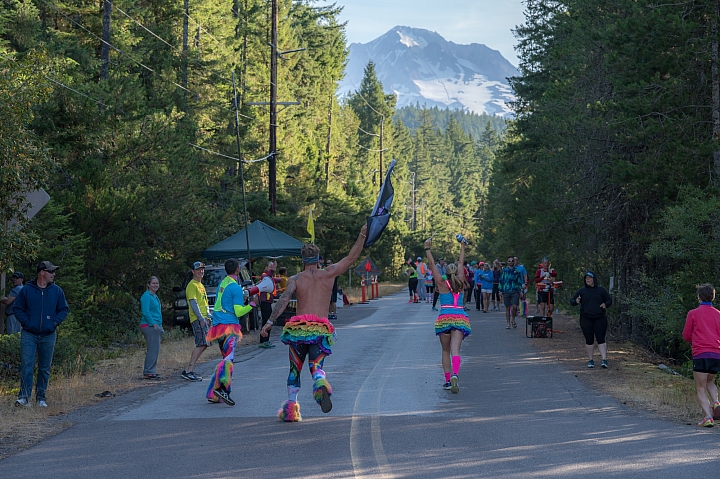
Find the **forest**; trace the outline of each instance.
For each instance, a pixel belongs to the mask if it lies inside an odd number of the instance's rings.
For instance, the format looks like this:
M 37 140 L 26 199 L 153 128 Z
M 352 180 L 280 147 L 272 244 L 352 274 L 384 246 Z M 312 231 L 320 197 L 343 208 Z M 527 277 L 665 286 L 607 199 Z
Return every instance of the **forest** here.
M 700 0 L 661 4 L 645 0 L 526 0 L 526 22 L 515 29 L 521 76 L 509 79 L 516 95 L 512 120 L 419 107 L 395 108 L 395 96 L 385 94 L 370 62 L 358 90 L 345 98 L 335 94 L 348 54 L 344 25 L 338 19 L 340 7 L 311 1 L 280 0 L 279 49 L 299 51 L 278 57 L 278 101 L 292 102 L 277 115 L 277 214 L 271 214 L 268 196 L 268 110 L 257 103 L 269 100 L 270 2 L 266 0 L 171 2 L 4 0 L 0 18 L 2 195 L 0 205 L 4 225 L 20 215 L 17 225 L 4 226 L 0 238 L 0 269 L 30 271 L 34 262 L 46 258 L 63 266 L 57 280 L 68 294 L 73 313 L 60 334 L 69 351 L 121 341 L 138 323 L 137 300 L 149 275 L 160 277 L 162 298 L 169 304 L 172 288 L 204 248 L 240 230 L 244 225 L 242 185 L 244 180 L 249 221 L 261 220 L 305 241 L 308 210 L 315 203 L 316 241 L 328 257 L 348 251 L 379 190 L 381 139 L 385 166 L 397 158 L 393 220 L 380 241 L 366 252 L 379 264 L 387 281 L 401 276 L 404 260 L 422 253 L 422 241 L 435 231 L 437 248 L 451 259 L 459 249 L 451 234 L 461 232 L 471 240 L 471 254 L 483 260 L 515 253 L 529 268 L 543 257 L 549 257 L 564 283 L 565 297 L 581 284 L 582 272 L 591 268 L 616 299 L 611 312 L 614 338 L 631 340 L 683 362 L 689 353 L 679 334 L 687 310 L 696 305 L 695 284 L 720 280 L 719 190 L 720 166 L 720 82 L 718 70 L 718 0 Z M 22 219 L 24 193 L 43 187 L 53 200 L 31 221 Z
M 6 0 L 0 13 L 0 87 L 2 171 L 0 209 L 6 226 L 13 217 L 20 220 L 0 235 L 0 267 L 4 271 L 24 271 L 32 277 L 36 261 L 48 259 L 61 266 L 57 281 L 67 294 L 72 311 L 60 332 L 57 350 L 69 358 L 90 348 L 119 343 L 136 333 L 139 316 L 137 301 L 150 274 L 160 277 L 160 296 L 169 308 L 175 286 L 204 249 L 244 228 L 242 182 L 246 190 L 248 221 L 261 220 L 305 241 L 309 207 L 314 203 L 316 241 L 326 256 L 338 257 L 349 250 L 379 191 L 381 122 L 385 168 L 395 158 L 393 220 L 380 241 L 366 252 L 381 266 L 386 281 L 400 276 L 405 259 L 422 253 L 422 241 L 434 231 L 444 254 L 458 254 L 453 233 L 461 232 L 480 246 L 480 220 L 487 209 L 486 193 L 503 122 L 484 118 L 470 119 L 417 108 L 396 119 L 394 96 L 385 94 L 370 62 L 359 90 L 345 99 L 335 96 L 348 53 L 343 24 L 338 21 L 339 7 L 311 1 L 279 1 L 279 50 L 305 49 L 278 57 L 278 101 L 297 103 L 280 109 L 277 121 L 277 214 L 271 215 L 268 197 L 268 110 L 257 102 L 268 102 L 270 54 L 270 1 L 262 0 L 175 2 L 166 1 Z M 25 193 L 43 187 L 52 199 L 31 221 L 23 219 Z M 280 259 L 292 271 L 298 267 L 294 259 Z
M 515 118 L 509 125 L 491 174 L 484 241 L 492 248 L 509 246 L 523 258 L 549 257 L 565 281 L 565 294 L 572 294 L 584 270 L 591 268 L 614 294 L 613 327 L 616 337 L 629 339 L 682 362 L 692 357 L 680 334 L 688 310 L 697 306 L 696 284 L 720 281 L 720 232 L 718 228 L 720 163 L 720 81 L 718 77 L 718 0 L 655 2 L 644 0 L 527 0 L 525 23 L 516 29 L 521 76 L 510 81 L 517 96 L 514 106 Z

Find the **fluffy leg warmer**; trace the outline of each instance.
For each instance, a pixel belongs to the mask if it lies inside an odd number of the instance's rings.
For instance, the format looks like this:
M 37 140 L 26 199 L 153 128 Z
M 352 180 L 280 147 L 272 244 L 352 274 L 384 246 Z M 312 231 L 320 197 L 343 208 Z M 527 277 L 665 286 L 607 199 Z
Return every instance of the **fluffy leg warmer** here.
M 282 421 L 289 422 L 297 422 L 301 421 L 300 407 L 298 401 L 285 401 L 278 412 L 278 416 Z

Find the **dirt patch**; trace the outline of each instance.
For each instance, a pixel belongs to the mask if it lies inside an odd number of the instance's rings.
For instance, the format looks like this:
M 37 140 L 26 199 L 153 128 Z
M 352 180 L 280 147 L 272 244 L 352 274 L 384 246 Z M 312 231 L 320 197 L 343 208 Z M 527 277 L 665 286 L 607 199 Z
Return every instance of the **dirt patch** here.
M 557 313 L 553 319 L 553 339 L 536 338 L 531 340 L 533 346 L 549 357 L 556 359 L 569 371 L 588 386 L 613 396 L 631 408 L 652 412 L 661 418 L 689 425 L 693 425 L 703 417 L 695 395 L 694 383 L 691 379 L 671 374 L 659 368 L 663 360 L 650 354 L 646 350 L 631 343 L 615 343 L 608 339 L 608 360 L 610 367 L 606 369 L 599 368 L 600 359 L 599 352 L 595 351 L 596 368 L 592 369 L 587 368 L 587 358 L 584 347 L 585 342 L 577 319 Z M 519 322 L 518 327 L 524 327 L 524 323 Z

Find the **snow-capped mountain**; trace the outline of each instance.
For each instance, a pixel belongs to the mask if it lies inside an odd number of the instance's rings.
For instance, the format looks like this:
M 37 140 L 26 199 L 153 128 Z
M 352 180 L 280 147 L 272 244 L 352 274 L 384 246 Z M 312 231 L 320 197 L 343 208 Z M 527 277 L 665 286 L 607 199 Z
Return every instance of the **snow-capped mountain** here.
M 515 99 L 506 78 L 519 75 L 518 70 L 497 51 L 480 44 L 460 45 L 446 40 L 438 34 L 427 30 L 401 26 L 396 26 L 385 34 L 366 44 L 354 43 L 350 45 L 346 75 L 339 87 L 339 95 L 346 95 L 359 89 L 365 67 L 370 59 L 376 64 L 376 73 L 386 93 L 396 93 L 398 107 L 419 103 L 432 107 L 470 110 L 474 112 L 508 116 L 512 113 L 506 102 Z

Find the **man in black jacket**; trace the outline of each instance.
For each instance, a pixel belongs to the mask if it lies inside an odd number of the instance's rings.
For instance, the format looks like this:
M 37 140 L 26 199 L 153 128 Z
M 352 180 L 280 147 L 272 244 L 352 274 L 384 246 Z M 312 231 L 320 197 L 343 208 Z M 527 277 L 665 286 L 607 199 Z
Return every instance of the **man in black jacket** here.
M 588 368 L 594 368 L 594 343 L 596 339 L 602 359 L 601 367 L 608 368 L 608 363 L 606 358 L 607 348 L 605 340 L 607 325 L 606 309 L 612 305 L 612 299 L 606 289 L 597 285 L 595 274 L 588 270 L 584 277 L 585 286 L 577 291 L 570 301 L 571 306 L 580 305 L 580 325 L 586 341 L 586 349 L 589 359 Z

